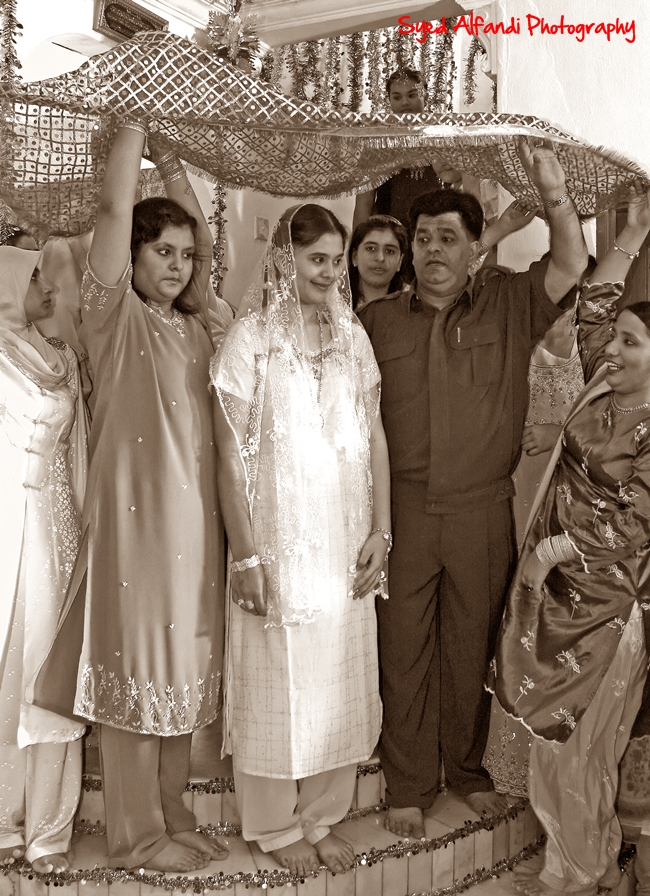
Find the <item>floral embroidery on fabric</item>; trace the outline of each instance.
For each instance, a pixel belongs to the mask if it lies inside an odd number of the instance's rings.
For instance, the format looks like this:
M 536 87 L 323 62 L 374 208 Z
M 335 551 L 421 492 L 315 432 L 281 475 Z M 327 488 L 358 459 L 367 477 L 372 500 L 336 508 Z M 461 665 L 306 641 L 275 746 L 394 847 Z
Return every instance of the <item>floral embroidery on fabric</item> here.
M 617 631 L 618 634 L 622 634 L 626 626 L 625 621 L 619 617 L 617 617 L 608 623 L 607 622 L 607 627 L 611 628 Z
M 619 500 L 625 503 L 631 503 L 639 495 L 628 485 L 623 485 L 619 480 L 619 492 L 618 494 Z
M 612 680 L 612 688 L 614 691 L 616 697 L 621 697 L 625 690 L 626 684 L 626 680 L 617 679 Z
M 594 498 L 591 502 L 594 507 L 594 511 L 593 522 L 595 523 L 601 512 L 606 507 L 606 503 L 603 499 Z
M 113 671 L 107 674 L 103 666 L 98 664 L 96 671 L 86 663 L 82 673 L 77 702 L 74 709 L 74 713 L 95 722 L 108 722 L 129 731 L 162 735 L 170 735 L 187 732 L 207 724 L 215 718 L 220 707 L 221 695 L 221 672 L 212 675 L 207 693 L 205 679 L 200 679 L 194 684 L 184 683 L 181 694 L 177 694 L 172 685 L 165 685 L 162 689 L 149 680 L 140 686 L 132 676 L 123 685 Z
M 574 717 L 569 710 L 561 707 L 560 709 L 552 713 L 553 718 L 560 720 L 564 724 L 568 726 L 570 730 L 574 730 L 577 724 Z
M 515 702 L 515 706 L 520 698 L 527 695 L 528 691 L 534 689 L 535 685 L 533 680 L 524 674 L 522 685 L 519 686 L 520 694 Z
M 563 665 L 570 667 L 574 672 L 579 674 L 581 670 L 580 666 L 577 662 L 575 658 L 568 650 L 565 650 L 556 656 L 556 659 Z
M 528 630 L 527 635 L 520 638 L 521 642 L 525 649 L 530 652 L 532 647 L 535 643 L 536 637 L 535 633 Z
M 589 473 L 588 468 L 588 458 L 592 449 L 590 445 L 590 447 L 585 454 L 582 461 L 581 466 L 586 475 L 590 474 Z
M 603 300 L 601 299 L 596 301 L 584 300 L 584 304 L 593 314 L 595 319 L 604 319 L 610 317 L 613 312 L 613 304 L 609 302 L 602 304 Z
M 569 594 L 572 599 L 571 603 L 572 611 L 570 619 L 572 619 L 580 601 L 581 601 L 581 596 L 575 589 L 569 588 Z
M 634 438 L 636 446 L 638 447 L 641 439 L 648 431 L 647 427 L 646 427 L 644 422 L 642 422 L 637 425 L 635 432 Z
M 624 542 L 620 535 L 614 530 L 610 522 L 607 522 L 605 529 L 604 537 L 610 549 L 614 550 L 618 547 L 622 546 Z
M 571 488 L 569 485 L 561 485 L 556 487 L 560 497 L 561 498 L 566 501 L 567 505 L 571 505 L 572 501 L 572 497 Z
M 623 579 L 624 577 L 623 573 L 617 565 L 618 564 L 613 564 L 608 567 L 607 575 L 613 575 L 619 579 Z

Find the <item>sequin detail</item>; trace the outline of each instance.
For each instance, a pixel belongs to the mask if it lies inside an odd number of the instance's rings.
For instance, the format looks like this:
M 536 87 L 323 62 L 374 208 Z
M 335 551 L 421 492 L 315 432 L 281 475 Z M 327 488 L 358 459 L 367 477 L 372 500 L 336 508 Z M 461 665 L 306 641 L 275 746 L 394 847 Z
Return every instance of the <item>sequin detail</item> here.
M 115 672 L 109 671 L 99 663 L 95 669 L 86 663 L 83 670 L 77 699 L 74 709 L 74 713 L 94 722 L 105 722 L 123 729 L 140 733 L 150 733 L 161 736 L 188 732 L 204 726 L 214 720 L 221 706 L 221 672 L 213 673 L 206 684 L 206 679 L 199 679 L 194 683 L 185 683 L 180 693 L 171 685 L 150 681 L 139 683 L 132 677 L 121 682 Z

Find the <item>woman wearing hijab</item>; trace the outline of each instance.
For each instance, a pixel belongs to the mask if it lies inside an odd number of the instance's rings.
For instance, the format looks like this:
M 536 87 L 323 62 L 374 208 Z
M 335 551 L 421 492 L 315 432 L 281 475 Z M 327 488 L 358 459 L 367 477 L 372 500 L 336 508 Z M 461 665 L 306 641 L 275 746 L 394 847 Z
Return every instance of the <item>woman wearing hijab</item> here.
M 2 499 L 3 536 L 0 540 L 0 792 L 0 862 L 10 863 L 24 854 L 38 872 L 60 871 L 68 867 L 67 857 L 81 785 L 81 737 L 86 727 L 25 702 L 25 689 L 51 645 L 79 546 L 81 509 L 86 473 L 85 416 L 80 392 L 76 355 L 64 342 L 44 339 L 34 323 L 49 316 L 53 307 L 52 288 L 40 277 L 41 252 L 7 246 L 0 248 L 0 492 Z
M 294 874 L 304 875 L 324 864 L 334 873 L 345 872 L 355 857 L 351 846 L 330 831 L 351 806 L 358 762 L 369 759 L 380 731 L 375 606 L 370 594 L 384 591 L 383 566 L 391 544 L 388 457 L 379 408 L 379 372 L 366 333 L 351 311 L 344 262 L 346 231 L 330 210 L 311 204 L 287 210 L 274 230 L 261 269 L 212 365 L 220 493 L 231 553 L 225 724 L 225 748 L 233 754 L 235 785 L 245 839 L 254 841 Z

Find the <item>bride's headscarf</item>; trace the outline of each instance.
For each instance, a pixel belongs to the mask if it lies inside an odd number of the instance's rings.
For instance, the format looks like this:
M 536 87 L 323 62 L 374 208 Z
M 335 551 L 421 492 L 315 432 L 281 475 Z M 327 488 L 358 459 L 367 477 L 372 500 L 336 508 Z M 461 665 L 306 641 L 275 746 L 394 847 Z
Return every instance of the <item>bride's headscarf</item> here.
M 365 336 L 352 310 L 347 271 L 329 288 L 320 314 L 331 329 L 331 340 L 322 351 L 310 352 L 296 282 L 296 267 L 290 226 L 299 208 L 307 209 L 322 221 L 323 233 L 338 231 L 330 220 L 329 229 L 325 218 L 332 214 L 318 205 L 288 209 L 275 227 L 256 277 L 244 298 L 238 317 L 212 363 L 212 381 L 238 443 L 246 478 L 247 496 L 256 548 L 266 565 L 268 626 L 292 625 L 312 621 L 331 606 L 332 543 L 345 559 L 346 569 L 353 568 L 370 528 L 372 494 L 369 448 L 370 429 L 378 411 L 378 370 L 374 361 L 358 349 Z M 334 490 L 344 496 L 336 509 L 319 499 L 326 476 L 340 478 Z M 336 395 L 332 396 L 323 380 L 324 365 L 336 373 Z
M 25 311 L 25 300 L 34 271 L 40 266 L 43 253 L 9 246 L 0 246 L 0 352 L 8 358 L 14 366 L 38 385 L 44 388 L 54 388 L 70 378 L 70 371 L 62 355 L 51 347 L 33 324 L 28 323 Z

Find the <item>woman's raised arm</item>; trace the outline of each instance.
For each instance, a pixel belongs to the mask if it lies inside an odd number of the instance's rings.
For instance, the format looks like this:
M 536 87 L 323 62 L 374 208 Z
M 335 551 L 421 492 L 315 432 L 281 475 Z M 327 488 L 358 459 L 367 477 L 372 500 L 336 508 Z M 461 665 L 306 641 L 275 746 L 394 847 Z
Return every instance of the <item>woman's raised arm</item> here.
M 99 281 L 108 286 L 116 285 L 124 272 L 129 261 L 133 211 L 146 132 L 145 126 L 136 120 L 125 119 L 118 129 L 108 157 L 103 182 L 99 208 L 89 258 L 90 267 Z
M 156 166 L 163 181 L 168 198 L 176 202 L 198 221 L 195 236 L 195 259 L 200 261 L 196 276 L 197 289 L 204 295 L 209 285 L 212 260 L 213 239 L 210 229 L 183 165 L 173 150 L 172 151 L 154 135 L 149 136 L 149 146 L 151 158 Z

